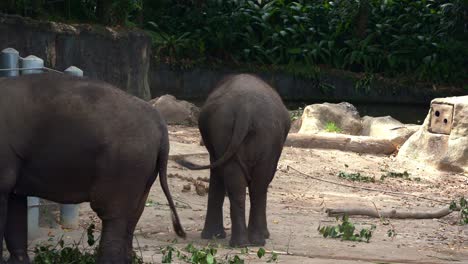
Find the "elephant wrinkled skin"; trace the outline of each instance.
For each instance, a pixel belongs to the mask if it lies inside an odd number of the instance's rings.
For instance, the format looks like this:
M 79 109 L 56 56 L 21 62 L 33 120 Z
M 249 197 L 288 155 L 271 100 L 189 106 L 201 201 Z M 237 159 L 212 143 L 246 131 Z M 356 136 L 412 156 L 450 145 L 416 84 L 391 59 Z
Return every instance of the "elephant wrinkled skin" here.
M 138 98 L 129 95 L 106 83 L 82 78 L 56 74 L 40 74 L 0 79 L 0 176 L 0 239 L 4 237 L 10 254 L 9 263 L 30 263 L 27 253 L 27 196 L 35 196 L 61 203 L 75 203 L 88 202 L 103 222 L 97 263 L 131 263 L 133 232 L 144 209 L 144 205 L 150 189 L 158 174 L 164 192 L 171 208 L 174 227 L 179 236 L 185 236 L 169 191 L 166 176 L 169 147 L 167 127 L 157 110 Z
M 203 141 L 210 155 L 210 165 L 202 166 L 196 165 L 185 160 L 177 160 L 178 163 L 190 169 L 210 169 L 210 178 L 208 206 L 202 238 L 210 239 L 214 237 L 222 238 L 226 236 L 223 224 L 222 208 L 226 191 L 230 201 L 230 210 L 232 225 L 231 246 L 265 245 L 265 238 L 269 237 L 266 218 L 267 189 L 274 176 L 277 166 L 291 123 L 289 114 L 278 94 L 267 84 L 257 77 L 246 74 L 241 74 L 228 77 L 210 94 L 201 111 L 198 124 Z M 245 209 L 246 187 L 248 186 L 251 206 L 248 229 L 245 218 Z

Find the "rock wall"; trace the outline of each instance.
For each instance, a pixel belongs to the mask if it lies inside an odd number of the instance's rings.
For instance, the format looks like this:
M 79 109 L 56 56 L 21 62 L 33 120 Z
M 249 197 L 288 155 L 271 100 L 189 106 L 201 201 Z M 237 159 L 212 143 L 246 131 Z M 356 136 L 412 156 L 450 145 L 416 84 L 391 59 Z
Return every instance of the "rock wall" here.
M 368 86 L 358 83 L 362 82 L 362 76 L 356 73 L 334 70 L 323 70 L 320 77 L 320 81 L 315 79 L 307 79 L 283 73 L 273 72 L 256 72 L 258 76 L 275 88 L 285 101 L 316 102 L 340 102 L 345 101 L 355 103 L 365 103 L 428 104 L 433 98 L 462 95 L 466 93 L 462 88 L 448 87 L 436 87 L 429 84 L 403 84 L 400 80 L 376 79 L 370 82 Z M 218 82 L 228 74 L 237 73 L 242 71 L 227 68 L 215 69 L 194 68 L 190 69 L 177 69 L 165 64 L 160 64 L 153 62 L 150 68 L 149 79 L 153 98 L 166 94 L 170 94 L 180 99 L 198 101 L 203 101 Z
M 136 29 L 129 30 L 87 25 L 70 25 L 52 22 L 39 21 L 17 16 L 0 14 L 0 50 L 11 47 L 19 51 L 21 56 L 36 55 L 45 61 L 46 66 L 59 70 L 63 70 L 72 65 L 79 67 L 83 70 L 85 76 L 106 81 L 129 93 L 144 99 L 150 99 L 151 95 L 148 80 L 148 73 L 150 62 L 151 40 L 144 32 Z

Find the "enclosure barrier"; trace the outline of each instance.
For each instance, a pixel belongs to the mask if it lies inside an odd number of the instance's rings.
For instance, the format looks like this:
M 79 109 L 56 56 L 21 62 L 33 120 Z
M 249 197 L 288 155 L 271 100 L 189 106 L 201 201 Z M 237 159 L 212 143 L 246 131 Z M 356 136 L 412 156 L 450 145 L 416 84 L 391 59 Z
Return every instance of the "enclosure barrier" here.
M 48 68 L 44 66 L 44 60 L 33 55 L 30 55 L 24 58 L 20 57 L 19 52 L 12 48 L 6 48 L 0 52 L 0 77 L 13 77 L 21 75 L 35 74 L 39 74 L 45 71 L 51 71 L 60 72 L 53 69 Z M 27 197 L 28 209 L 28 238 L 33 239 L 39 237 L 39 215 L 40 199 L 37 197 Z M 60 207 L 60 222 L 63 228 L 77 228 L 79 219 L 79 205 L 75 204 L 62 204 Z M 71 66 L 63 72 L 66 74 L 77 76 L 83 76 L 83 71 L 75 66 Z

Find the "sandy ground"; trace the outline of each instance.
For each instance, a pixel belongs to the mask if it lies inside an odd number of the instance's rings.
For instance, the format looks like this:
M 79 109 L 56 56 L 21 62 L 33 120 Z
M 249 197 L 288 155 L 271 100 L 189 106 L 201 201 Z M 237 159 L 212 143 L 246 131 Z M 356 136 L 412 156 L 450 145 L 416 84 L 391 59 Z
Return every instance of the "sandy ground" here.
M 278 263 L 464 263 L 468 263 L 468 227 L 454 224 L 458 219 L 457 213 L 453 213 L 441 219 L 413 220 L 391 220 L 389 224 L 374 218 L 355 216 L 349 217 L 359 230 L 376 224 L 376 229 L 369 243 L 342 241 L 338 239 L 325 238 L 316 230 L 320 226 L 337 224 L 335 218 L 326 216 L 325 208 L 358 206 L 372 208 L 376 207 L 380 210 L 395 208 L 399 210 L 434 210 L 444 205 L 434 201 L 408 196 L 394 195 L 336 185 L 313 179 L 294 170 L 322 179 L 350 185 L 390 191 L 410 193 L 436 200 L 445 201 L 455 199 L 463 195 L 468 196 L 468 175 L 443 173 L 428 168 L 395 162 L 395 157 L 367 155 L 330 150 L 287 148 L 283 151 L 278 170 L 269 190 L 267 216 L 271 236 L 264 248 L 278 252 Z M 201 184 L 208 185 L 203 180 L 209 178 L 209 171 L 189 171 L 170 161 L 168 166 L 170 188 L 177 205 L 182 223 L 188 235 L 187 240 L 177 239 L 172 229 L 169 208 L 158 181 L 154 184 L 144 213 L 137 227 L 134 243 L 136 250 L 144 256 L 145 261 L 152 263 L 161 263 L 161 248 L 170 245 L 183 249 L 189 242 L 200 248 L 211 243 L 219 247 L 218 256 L 238 254 L 247 263 L 266 263 L 265 259 L 259 260 L 255 255 L 257 248 L 251 248 L 250 254 L 240 254 L 240 249 L 228 249 L 230 231 L 229 202 L 225 201 L 225 225 L 228 235 L 227 240 L 209 241 L 200 239 L 200 233 L 204 222 L 207 196 L 197 192 L 192 180 L 202 177 Z M 171 155 L 189 155 L 188 160 L 207 165 L 208 159 L 205 148 L 200 146 L 198 130 L 194 127 L 170 126 Z M 350 182 L 337 176 L 340 171 L 351 173 L 357 172 L 378 179 L 387 172 L 402 172 L 406 170 L 410 173 L 410 178 L 420 177 L 422 181 L 411 181 L 399 179 L 387 179 L 373 183 Z M 67 241 L 78 240 L 85 230 L 43 229 L 43 237 L 30 242 L 31 249 L 38 243 L 52 243 L 63 234 Z M 92 221 L 100 223 L 87 204 L 81 204 L 80 223 L 84 228 Z M 388 236 L 387 231 L 393 227 L 397 234 L 392 238 Z M 184 185 L 191 185 L 190 191 L 183 192 Z

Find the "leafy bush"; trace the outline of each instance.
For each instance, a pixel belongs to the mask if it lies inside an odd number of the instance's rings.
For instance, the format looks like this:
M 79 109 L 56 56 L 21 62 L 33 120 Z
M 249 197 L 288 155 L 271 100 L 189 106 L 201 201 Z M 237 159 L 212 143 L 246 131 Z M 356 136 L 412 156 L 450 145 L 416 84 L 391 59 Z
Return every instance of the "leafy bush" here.
M 459 215 L 460 221 L 460 225 L 468 225 L 468 201 L 464 198 L 466 197 L 461 197 L 459 201 L 458 206 L 456 201 L 452 201 L 452 202 L 450 205 L 450 209 L 453 210 L 457 210 L 457 206 L 460 212 Z
M 352 181 L 365 182 L 375 182 L 375 178 L 367 176 L 364 176 L 359 173 L 353 173 L 339 172 L 338 177 L 340 177 L 340 178 Z
M 288 70 L 314 78 L 318 68 L 327 67 L 368 73 L 362 82 L 357 84 L 357 88 L 367 89 L 375 74 L 390 77 L 461 85 L 466 82 L 468 59 L 468 39 L 466 19 L 468 8 L 465 0 L 341 0 L 319 1 L 295 0 L 199 0 L 195 1 L 165 0 L 86 0 L 58 2 L 24 0 L 20 1 L 1 1 L 0 6 L 1 11 L 26 15 L 36 12 L 43 13 L 53 19 L 62 19 L 119 24 L 135 24 L 143 26 L 152 36 L 155 54 L 161 61 L 184 66 L 197 64 L 222 65 L 249 67 L 256 65 L 261 68 L 273 66 Z M 103 3 L 111 3 L 106 12 L 102 12 Z
M 62 237 L 55 246 L 51 245 L 37 245 L 34 249 L 34 264 L 49 264 L 53 263 L 68 264 L 92 264 L 96 263 L 97 253 L 97 240 L 94 236 L 94 232 L 95 228 L 94 224 L 91 224 L 86 231 L 87 242 L 87 246 L 80 249 L 79 244 L 66 245 Z M 132 264 L 143 264 L 143 260 L 133 252 Z
M 244 259 L 243 259 L 236 254 L 232 256 L 233 255 L 228 254 L 224 256 L 217 256 L 217 249 L 211 246 L 209 246 L 202 248 L 198 248 L 192 245 L 193 244 L 188 244 L 183 251 L 178 249 L 171 245 L 169 245 L 162 249 L 163 256 L 162 259 L 162 263 L 172 263 L 177 260 L 182 261 L 185 263 L 198 264 L 243 264 L 245 263 Z M 278 254 L 274 252 L 271 252 L 271 256 L 267 259 L 267 263 L 277 262 L 278 258 Z M 259 259 L 263 258 L 265 256 L 266 252 L 264 248 L 259 248 L 256 254 Z M 241 250 L 241 254 L 247 254 L 250 249 L 246 248 Z M 190 255 L 184 253 L 184 251 L 190 254 Z
M 439 82 L 462 82 L 466 76 L 468 61 L 466 26 L 463 15 L 467 10 L 462 0 L 441 1 L 429 0 L 374 0 L 362 1 L 344 0 L 322 1 L 289 0 L 253 1 L 229 1 L 208 1 L 200 8 L 178 3 L 161 8 L 147 17 L 156 27 L 147 27 L 158 34 L 172 36 L 178 43 L 174 41 L 167 43 L 155 42 L 160 57 L 168 56 L 177 59 L 188 58 L 194 61 L 220 61 L 234 63 L 253 63 L 261 65 L 301 65 L 311 69 L 316 65 L 326 65 L 330 67 L 361 72 L 377 73 L 392 77 L 412 76 L 419 80 Z
M 363 228 L 359 233 L 354 233 L 355 229 L 354 224 L 349 221 L 349 217 L 345 214 L 342 219 L 342 223 L 335 226 L 330 226 L 320 227 L 320 225 L 318 229 L 321 235 L 322 234 L 324 238 L 330 237 L 331 238 L 341 238 L 341 240 L 345 240 L 361 242 L 366 242 L 368 243 L 376 227 L 375 225 L 372 225 L 370 229 Z

